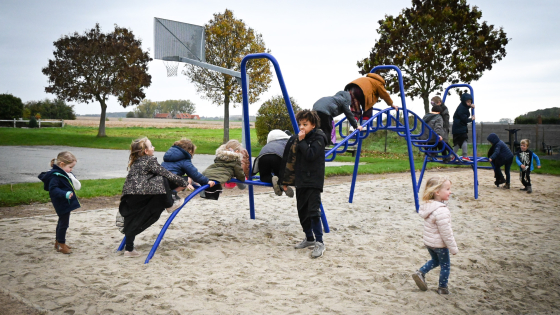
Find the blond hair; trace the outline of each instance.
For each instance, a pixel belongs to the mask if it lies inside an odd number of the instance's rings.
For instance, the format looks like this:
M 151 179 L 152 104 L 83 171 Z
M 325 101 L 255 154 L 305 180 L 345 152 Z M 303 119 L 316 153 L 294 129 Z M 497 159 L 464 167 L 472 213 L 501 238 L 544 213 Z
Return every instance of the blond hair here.
M 433 177 L 429 179 L 426 183 L 422 198 L 423 201 L 429 201 L 434 199 L 435 197 L 435 193 L 441 189 L 444 183 L 448 181 L 449 181 L 451 185 L 451 180 L 446 177 L 439 176 L 437 177 Z
M 61 151 L 57 156 L 57 158 L 51 160 L 50 165 L 52 167 L 55 165 L 60 166 L 60 162 L 66 165 L 70 164 L 74 162 L 77 162 L 77 158 L 69 151 Z
M 529 147 L 530 141 L 527 139 L 522 139 L 520 142 L 520 144 L 524 144 L 528 147 Z
M 142 156 L 145 155 L 145 151 L 147 148 L 146 142 L 149 140 L 147 137 L 143 137 L 132 141 L 131 145 L 130 146 L 130 152 L 128 168 L 126 169 L 129 169 L 136 160 L 137 159 Z
M 239 151 L 243 148 L 242 147 L 241 143 L 237 140 L 230 140 L 225 144 L 225 148 L 226 150 Z
M 188 152 L 193 156 L 197 147 L 194 144 L 190 139 L 183 138 L 180 140 L 175 142 L 173 146 L 177 146 Z

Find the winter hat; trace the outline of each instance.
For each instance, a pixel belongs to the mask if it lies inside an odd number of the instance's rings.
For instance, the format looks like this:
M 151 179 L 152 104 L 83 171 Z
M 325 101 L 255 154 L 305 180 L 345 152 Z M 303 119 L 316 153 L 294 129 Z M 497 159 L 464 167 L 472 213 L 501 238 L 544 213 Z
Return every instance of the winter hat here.
M 267 139 L 267 143 L 269 143 L 272 141 L 285 139 L 289 139 L 290 137 L 284 131 L 276 129 L 269 131 L 269 133 Z
M 433 107 L 432 105 L 432 112 L 442 113 L 441 112 L 443 111 L 442 107 L 438 105 L 434 105 Z

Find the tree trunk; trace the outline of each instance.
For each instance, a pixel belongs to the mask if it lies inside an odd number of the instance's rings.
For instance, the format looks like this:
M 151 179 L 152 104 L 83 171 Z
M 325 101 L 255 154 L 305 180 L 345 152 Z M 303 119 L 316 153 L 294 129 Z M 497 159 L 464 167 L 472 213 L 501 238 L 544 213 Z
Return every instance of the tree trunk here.
M 429 113 L 430 111 L 430 105 L 429 96 L 422 96 L 424 103 L 425 114 Z
M 100 122 L 99 126 L 98 133 L 97 137 L 106 137 L 105 129 L 105 125 L 106 113 L 107 105 L 105 104 L 105 100 L 104 100 L 99 97 L 98 100 L 99 100 L 102 112 L 101 113 Z
M 229 140 L 229 104 L 230 98 L 229 100 L 229 96 L 226 92 L 224 99 L 224 129 L 223 142 L 224 144 L 228 142 Z

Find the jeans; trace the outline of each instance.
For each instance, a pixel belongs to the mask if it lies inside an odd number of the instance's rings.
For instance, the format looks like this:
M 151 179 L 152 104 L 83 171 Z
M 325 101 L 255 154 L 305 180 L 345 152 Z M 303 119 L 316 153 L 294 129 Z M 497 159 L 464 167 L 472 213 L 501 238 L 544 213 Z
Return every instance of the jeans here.
M 59 217 L 56 229 L 56 240 L 60 243 L 64 244 L 65 242 L 65 238 L 67 230 L 69 226 L 69 220 L 71 211 L 67 213 L 62 215 L 59 215 Z
M 424 274 L 425 274 L 436 267 L 441 266 L 440 272 L 439 283 L 439 287 L 443 288 L 447 287 L 448 280 L 450 272 L 450 259 L 449 252 L 448 248 L 427 248 L 430 254 L 432 259 L 418 270 Z

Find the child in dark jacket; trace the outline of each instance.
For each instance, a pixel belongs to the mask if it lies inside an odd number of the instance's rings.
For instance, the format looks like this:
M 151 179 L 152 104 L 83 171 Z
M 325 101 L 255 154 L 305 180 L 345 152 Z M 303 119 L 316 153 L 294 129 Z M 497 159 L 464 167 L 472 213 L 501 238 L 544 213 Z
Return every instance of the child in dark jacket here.
M 332 140 L 333 122 L 333 118 L 344 113 L 348 121 L 354 129 L 362 130 L 362 126 L 358 126 L 351 109 L 352 103 L 352 98 L 350 93 L 346 91 L 339 91 L 334 96 L 324 97 L 315 102 L 313 106 L 313 110 L 316 111 L 320 120 L 319 128 L 326 134 L 329 139 L 327 144 L 334 144 Z
M 301 225 L 306 236 L 303 241 L 294 247 L 298 249 L 314 246 L 311 256 L 315 258 L 321 257 L 326 249 L 323 240 L 323 233 L 321 219 L 321 194 L 323 190 L 325 171 L 325 145 L 328 139 L 322 130 L 317 128 L 319 124 L 319 118 L 316 111 L 304 110 L 297 113 L 296 118 L 298 122 L 300 131 L 297 135 L 292 136 L 286 145 L 281 170 L 281 182 L 285 190 L 287 185 L 295 185 L 298 215 Z
M 172 197 L 172 191 L 170 187 L 170 182 L 183 189 L 187 186 L 187 181 L 180 176 L 175 175 L 164 168 L 157 162 L 157 158 L 153 156 L 155 149 L 148 138 L 140 138 L 132 142 L 130 147 L 129 166 L 128 164 L 129 172 L 125 180 L 123 187 L 121 201 L 119 207 L 119 213 L 124 219 L 124 226 L 122 231 L 126 237 L 124 257 L 137 257 L 141 254 L 135 250 L 134 243 L 135 237 L 156 222 L 157 222 L 165 208 L 170 208 L 174 210 L 183 204 L 183 200 L 176 201 Z
M 468 157 L 467 147 L 468 133 L 468 124 L 475 120 L 474 114 L 471 120 L 470 115 L 470 109 L 475 107 L 472 101 L 472 95 L 465 93 L 461 95 L 461 103 L 457 108 L 454 114 L 453 119 L 452 132 L 453 136 L 454 148 L 456 154 L 458 150 L 460 146 L 462 150 L 462 161 L 471 161 Z
M 420 139 L 424 140 L 428 140 L 427 144 L 435 144 L 437 139 L 438 143 L 436 147 L 437 150 L 440 150 L 444 148 L 443 136 L 444 132 L 443 123 L 443 119 L 440 113 L 442 109 L 438 105 L 432 107 L 432 112 L 428 113 L 423 117 L 423 121 L 436 133 L 434 136 L 433 132 L 429 140 L 428 138 L 430 131 L 425 127 L 424 132 L 420 138 Z M 448 150 L 444 150 L 441 154 L 446 155 Z M 444 162 L 449 162 L 448 158 L 444 158 Z
M 55 249 L 64 254 L 69 254 L 72 252 L 71 247 L 66 244 L 66 234 L 69 224 L 70 212 L 81 207 L 75 191 L 81 189 L 81 184 L 72 173 L 77 161 L 76 157 L 70 152 L 64 151 L 59 153 L 56 159 L 52 159 L 50 165 L 53 168 L 47 172 L 42 172 L 38 177 L 44 184 L 44 190 L 48 191 L 54 208 L 59 218 L 56 229 Z
M 486 139 L 492 144 L 492 146 L 489 151 L 489 160 L 492 164 L 495 174 L 496 182 L 495 180 L 495 185 L 499 187 L 499 185 L 505 183 L 503 188 L 510 189 L 510 170 L 512 162 L 513 156 L 512 152 L 506 144 L 495 134 L 491 133 Z M 503 164 L 506 175 L 505 180 L 500 168 Z
M 532 193 L 532 187 L 530 178 L 530 174 L 534 167 L 534 160 L 537 164 L 537 168 L 541 168 L 540 160 L 535 153 L 528 149 L 530 143 L 528 139 L 523 139 L 520 143 L 520 150 L 516 154 L 516 162 L 520 168 L 520 180 L 524 187 L 519 190 L 526 191 L 528 193 Z
M 216 181 L 219 183 L 199 194 L 203 198 L 217 200 L 222 191 L 222 185 L 234 177 L 240 181 L 244 182 L 249 167 L 248 158 L 249 158 L 248 154 L 239 141 L 235 140 L 231 140 L 220 146 L 216 151 L 216 157 L 213 164 L 201 173 L 212 181 Z M 245 184 L 237 184 L 238 188 L 243 189 L 245 188 Z
M 187 175 L 189 184 L 186 188 L 193 190 L 191 183 L 193 181 L 201 185 L 209 184 L 211 188 L 216 182 L 211 181 L 199 172 L 193 164 L 191 160 L 196 150 L 196 146 L 188 139 L 183 139 L 179 141 L 176 141 L 172 147 L 166 152 L 163 158 L 164 162 L 160 165 L 172 173 L 179 176 Z M 170 183 L 170 187 L 173 189 L 177 188 L 174 184 Z

